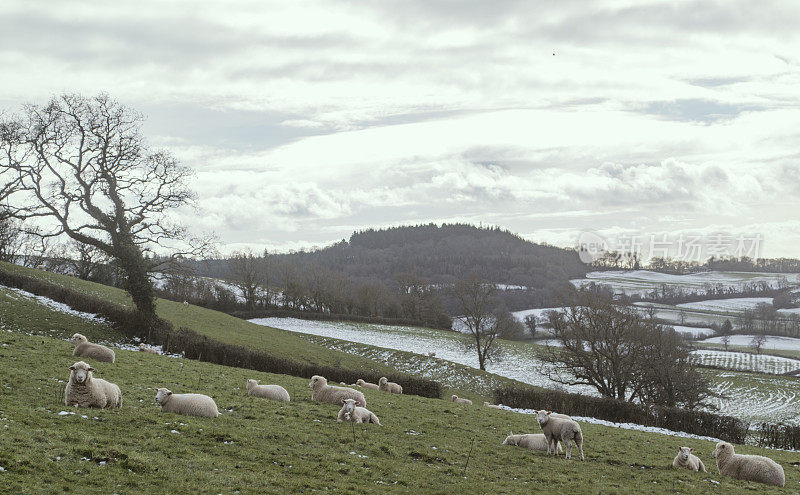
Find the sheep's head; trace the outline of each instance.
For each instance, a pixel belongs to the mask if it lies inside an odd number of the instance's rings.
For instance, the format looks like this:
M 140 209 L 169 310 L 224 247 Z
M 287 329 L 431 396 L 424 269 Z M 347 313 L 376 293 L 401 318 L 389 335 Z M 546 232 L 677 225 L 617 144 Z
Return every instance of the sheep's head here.
M 358 379 L 356 382 L 357 385 L 362 386 L 366 383 L 365 382 L 363 379 Z
M 73 345 L 77 345 L 79 344 L 87 341 L 87 339 L 84 335 L 77 333 L 76 333 L 71 337 L 70 341 Z
M 688 461 L 689 457 L 691 453 L 695 449 L 688 447 L 679 447 L 679 459 L 684 462 Z
M 91 377 L 94 370 L 91 366 L 86 363 L 82 361 L 78 361 L 69 368 L 71 372 L 70 380 L 78 384 L 83 384 L 87 382 Z
M 540 425 L 544 425 L 545 424 L 549 421 L 551 412 L 545 411 L 546 410 L 541 410 L 537 412 L 537 420 Z
M 246 386 L 248 390 L 258 385 L 258 381 L 253 379 L 248 379 L 247 382 Z
M 354 399 L 350 399 L 342 398 L 341 401 L 343 405 L 344 411 L 345 409 L 345 414 L 349 414 L 353 412 L 355 408 L 355 401 Z
M 726 442 L 719 442 L 716 447 L 712 454 L 712 457 L 716 458 L 724 454 L 726 455 L 730 455 L 734 453 L 734 450 L 732 445 Z
M 314 375 L 311 379 L 311 382 L 309 383 L 309 387 L 313 389 L 327 385 L 327 380 L 323 377 L 318 375 Z
M 144 350 L 146 347 L 144 343 L 140 343 L 138 347 L 140 348 L 138 349 Z
M 520 435 L 514 435 L 512 430 L 510 433 L 503 442 L 502 444 L 505 445 L 512 445 L 517 446 L 518 444 Z
M 454 395 L 451 396 L 451 399 L 454 403 L 458 398 L 458 396 L 454 394 Z
M 155 398 L 155 402 L 163 405 L 171 397 L 173 393 L 169 389 L 165 388 L 158 388 L 157 393 Z
M 384 385 L 388 383 L 388 379 L 385 377 L 381 377 L 379 380 L 379 384 L 382 385 Z

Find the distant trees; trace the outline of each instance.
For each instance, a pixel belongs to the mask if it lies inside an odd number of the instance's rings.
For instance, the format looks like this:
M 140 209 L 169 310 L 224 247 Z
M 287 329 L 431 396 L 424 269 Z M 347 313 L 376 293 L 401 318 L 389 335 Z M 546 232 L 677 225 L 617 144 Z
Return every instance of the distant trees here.
M 499 337 L 507 320 L 498 319 L 495 314 L 497 303 L 495 296 L 497 290 L 496 286 L 477 276 L 468 276 L 457 281 L 453 290 L 453 294 L 458 301 L 462 320 L 468 332 L 467 347 L 476 352 L 480 370 L 486 370 L 486 364 L 498 358 L 500 349 L 496 344 Z
M 233 253 L 229 258 L 231 281 L 239 290 L 245 302 L 246 309 L 250 310 L 254 309 L 257 300 L 263 291 L 268 290 L 269 274 L 267 263 L 266 252 L 264 257 L 254 255 L 250 249 Z
M 150 150 L 145 144 L 140 128 L 142 116 L 105 95 L 89 98 L 78 95 L 65 95 L 51 99 L 46 105 L 27 105 L 21 115 L 0 122 L 0 170 L 4 179 L 9 175 L 13 186 L 14 206 L 8 205 L 8 214 L 25 222 L 27 232 L 45 239 L 65 236 L 82 244 L 92 246 L 109 256 L 125 275 L 124 286 L 139 311 L 146 317 L 155 316 L 155 298 L 148 272 L 155 267 L 147 255 L 159 248 L 170 251 L 173 257 L 201 253 L 209 246 L 206 239 L 189 239 L 186 229 L 170 221 L 168 211 L 191 203 L 192 195 L 186 184 L 191 172 L 167 152 Z M 29 225 L 38 225 L 42 230 L 29 229 Z
M 524 319 L 524 324 L 529 334 L 531 339 L 535 338 L 537 330 L 537 324 L 535 315 L 527 315 Z
M 588 385 L 596 389 L 602 396 L 622 400 L 694 408 L 706 405 L 711 393 L 709 386 L 689 359 L 690 347 L 677 333 L 658 324 L 655 319 L 641 314 L 634 308 L 618 305 L 610 298 L 601 294 L 581 291 L 567 305 L 564 312 L 552 312 L 548 314 L 558 346 L 550 346 L 540 352 L 540 357 L 546 365 L 545 373 L 553 380 L 566 385 Z
M 733 330 L 733 327 L 730 320 L 726 319 L 723 323 L 720 328 L 720 333 L 722 342 L 724 346 L 725 351 L 727 352 Z
M 760 354 L 762 348 L 766 342 L 767 338 L 766 334 L 762 332 L 757 332 L 752 338 L 749 345 L 752 349 L 756 351 L 757 354 Z

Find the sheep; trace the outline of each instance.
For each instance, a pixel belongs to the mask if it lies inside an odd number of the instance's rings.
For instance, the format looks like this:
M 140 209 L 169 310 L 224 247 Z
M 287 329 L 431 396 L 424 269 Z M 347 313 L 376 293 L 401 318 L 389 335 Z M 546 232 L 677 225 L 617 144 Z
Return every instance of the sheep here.
M 468 399 L 460 398 L 456 395 L 452 395 L 451 398 L 452 402 L 462 403 L 463 404 L 472 405 L 472 401 Z
M 785 486 L 785 476 L 783 468 L 777 463 L 771 459 L 764 456 L 735 454 L 734 446 L 726 442 L 719 442 L 711 456 L 716 459 L 719 474 L 742 480 L 753 481 L 781 487 Z
M 337 421 L 341 422 L 345 420 L 357 423 L 374 423 L 380 426 L 382 426 L 378 418 L 375 414 L 363 407 L 357 407 L 355 399 L 343 398 L 340 400 L 343 405 L 338 414 Z
M 40 264 L 36 266 L 36 269 L 41 270 L 47 270 L 47 269 L 46 265 L 42 264 Z
M 106 408 L 120 408 L 122 404 L 121 390 L 117 385 L 93 376 L 94 368 L 83 361 L 79 361 L 70 366 L 70 376 L 65 391 L 65 402 L 66 406 Z
M 436 357 L 436 353 L 434 352 L 429 352 L 426 354 L 430 357 Z
M 379 380 L 379 390 L 395 394 L 403 394 L 403 388 L 398 384 L 393 382 L 389 382 L 386 377 L 381 377 Z
M 379 390 L 379 385 L 374 383 L 367 382 L 362 379 L 358 379 L 356 383 L 358 387 L 359 386 L 363 388 L 367 388 L 377 390 Z
M 544 434 L 548 440 L 548 454 L 552 453 L 557 455 L 556 446 L 558 440 L 564 441 L 566 451 L 565 458 L 570 460 L 571 456 L 572 442 L 574 441 L 579 450 L 581 462 L 585 459 L 582 447 L 583 441 L 582 432 L 578 423 L 570 419 L 555 417 L 549 412 L 542 410 L 537 412 L 537 420 Z
M 362 392 L 349 388 L 328 385 L 326 378 L 315 374 L 311 379 L 309 385 L 312 389 L 312 400 L 319 402 L 325 402 L 338 405 L 341 404 L 341 399 L 345 399 L 350 398 L 354 399 L 359 407 L 366 407 L 366 401 Z
M 98 361 L 113 363 L 115 362 L 115 355 L 114 351 L 107 347 L 102 345 L 89 342 L 87 338 L 83 335 L 76 332 L 71 338 L 70 341 L 75 347 L 73 354 L 75 356 L 92 358 Z
M 549 447 L 547 440 L 544 434 L 519 434 L 515 435 L 512 430 L 507 438 L 503 441 L 502 445 L 512 445 L 522 447 L 531 450 L 548 451 Z M 562 453 L 561 442 L 557 442 L 558 453 Z
M 491 404 L 488 402 L 484 401 L 483 404 L 486 407 L 498 409 L 503 409 L 498 405 Z
M 286 389 L 279 385 L 259 385 L 258 381 L 253 379 L 248 379 L 246 386 L 249 395 L 259 397 L 267 398 L 272 400 L 290 402 L 290 397 Z
M 707 472 L 707 471 L 703 463 L 698 457 L 691 453 L 695 449 L 688 447 L 679 447 L 678 453 L 673 461 L 673 467 L 684 468 L 695 471 Z
M 188 306 L 189 305 L 188 301 L 184 300 L 182 304 L 185 306 Z
M 143 343 L 140 343 L 138 347 L 139 351 L 157 355 L 159 355 L 159 352 L 155 349 L 148 347 Z
M 214 418 L 220 415 L 215 401 L 210 397 L 206 395 L 193 393 L 181 394 L 175 394 L 166 388 L 157 388 L 157 394 L 154 401 L 160 405 L 162 412 L 170 412 L 180 414 L 203 417 Z

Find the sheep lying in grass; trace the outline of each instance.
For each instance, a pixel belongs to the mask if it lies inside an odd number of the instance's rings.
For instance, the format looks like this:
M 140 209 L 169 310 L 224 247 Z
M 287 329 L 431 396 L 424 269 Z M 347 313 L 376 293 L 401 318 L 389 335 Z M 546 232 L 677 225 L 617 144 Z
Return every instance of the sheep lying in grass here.
M 471 400 L 462 398 L 460 398 L 456 395 L 451 395 L 451 399 L 453 402 L 471 405 L 473 404 Z
M 358 423 L 374 423 L 381 427 L 381 424 L 378 418 L 375 414 L 363 407 L 356 406 L 356 401 L 353 399 L 347 399 L 343 398 L 341 401 L 343 405 L 338 414 L 337 420 L 338 422 L 347 421 Z
M 503 409 L 498 405 L 490 404 L 489 402 L 485 401 L 484 400 L 483 405 L 486 407 L 498 409 Z
M 702 461 L 692 453 L 695 449 L 688 447 L 679 447 L 678 453 L 673 461 L 673 467 L 684 468 L 695 471 L 707 472 L 707 471 Z
M 355 384 L 363 388 L 367 388 L 377 390 L 379 390 L 379 385 L 374 383 L 367 382 L 362 379 L 358 379 Z
M 93 376 L 94 369 L 82 360 L 70 366 L 70 376 L 65 391 L 65 405 L 70 406 L 104 408 L 119 408 L 122 404 L 121 390 L 117 385 Z
M 783 468 L 777 463 L 771 459 L 764 456 L 735 454 L 733 445 L 726 442 L 719 442 L 712 455 L 716 460 L 719 474 L 742 480 L 753 481 L 781 487 L 785 486 L 785 476 Z
M 548 454 L 552 453 L 557 455 L 556 448 L 556 444 L 560 440 L 564 443 L 566 452 L 565 458 L 570 460 L 571 456 L 572 442 L 574 441 L 579 450 L 581 462 L 585 459 L 582 447 L 583 441 L 582 432 L 578 423 L 570 419 L 554 417 L 550 412 L 542 410 L 537 412 L 537 420 L 545 436 L 548 440 Z
M 140 343 L 138 347 L 139 347 L 139 351 L 157 355 L 160 353 L 155 349 L 148 347 L 143 343 Z
M 328 385 L 326 378 L 316 375 L 311 378 L 309 385 L 312 389 L 312 400 L 319 402 L 325 402 L 333 404 L 340 405 L 342 399 L 350 398 L 355 400 L 356 405 L 360 407 L 366 407 L 366 401 L 363 393 L 354 389 Z
M 76 332 L 71 338 L 70 341 L 75 347 L 73 354 L 75 356 L 92 358 L 98 361 L 113 363 L 115 362 L 115 355 L 114 351 L 107 347 L 102 345 L 89 342 L 87 338 L 83 335 Z
M 502 445 L 512 445 L 526 448 L 530 450 L 547 451 L 549 450 L 548 442 L 544 434 L 519 434 L 515 435 L 512 430 L 503 442 Z M 561 442 L 557 442 L 558 453 L 562 453 Z
M 170 412 L 180 414 L 203 417 L 214 418 L 220 415 L 216 404 L 212 398 L 203 394 L 187 393 L 189 394 L 174 394 L 169 389 L 163 388 L 158 388 L 155 400 L 162 408 L 162 412 Z
M 381 377 L 379 380 L 379 390 L 395 394 L 403 394 L 403 388 L 398 384 L 393 382 L 389 382 L 386 377 Z
M 246 386 L 249 395 L 259 397 L 261 397 L 277 401 L 283 401 L 288 402 L 290 401 L 290 397 L 286 389 L 279 385 L 259 385 L 257 380 L 252 379 L 248 379 Z

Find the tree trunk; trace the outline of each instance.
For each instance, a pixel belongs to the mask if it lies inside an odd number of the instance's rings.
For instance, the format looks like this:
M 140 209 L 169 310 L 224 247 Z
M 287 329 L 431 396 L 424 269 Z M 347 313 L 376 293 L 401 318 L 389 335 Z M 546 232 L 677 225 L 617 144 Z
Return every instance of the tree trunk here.
M 124 288 L 130 295 L 138 311 L 147 319 L 151 319 L 155 317 L 155 295 L 152 283 L 148 275 L 147 265 L 140 248 L 131 242 L 127 242 L 122 245 L 115 246 L 116 250 L 115 256 L 121 268 L 125 274 Z

